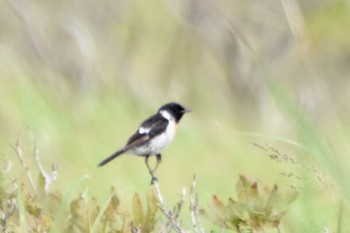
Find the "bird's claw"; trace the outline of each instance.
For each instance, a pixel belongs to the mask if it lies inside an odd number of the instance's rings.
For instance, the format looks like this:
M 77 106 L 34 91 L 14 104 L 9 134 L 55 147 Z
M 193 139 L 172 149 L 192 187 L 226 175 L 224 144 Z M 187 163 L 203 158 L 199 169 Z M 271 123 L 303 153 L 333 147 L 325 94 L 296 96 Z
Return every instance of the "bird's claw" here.
M 158 181 L 157 177 L 153 175 L 152 174 L 151 185 L 152 185 L 156 182 Z

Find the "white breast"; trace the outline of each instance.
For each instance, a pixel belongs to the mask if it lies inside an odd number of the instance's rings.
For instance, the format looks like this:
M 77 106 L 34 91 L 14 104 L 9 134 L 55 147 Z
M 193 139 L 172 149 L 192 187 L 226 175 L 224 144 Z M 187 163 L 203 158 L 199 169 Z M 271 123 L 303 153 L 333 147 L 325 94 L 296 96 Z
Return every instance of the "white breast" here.
M 165 147 L 171 143 L 174 138 L 176 131 L 176 125 L 174 120 L 170 120 L 169 123 L 167 130 L 163 133 L 153 138 L 153 140 L 151 140 L 150 147 L 153 151 L 153 154 L 157 154 Z

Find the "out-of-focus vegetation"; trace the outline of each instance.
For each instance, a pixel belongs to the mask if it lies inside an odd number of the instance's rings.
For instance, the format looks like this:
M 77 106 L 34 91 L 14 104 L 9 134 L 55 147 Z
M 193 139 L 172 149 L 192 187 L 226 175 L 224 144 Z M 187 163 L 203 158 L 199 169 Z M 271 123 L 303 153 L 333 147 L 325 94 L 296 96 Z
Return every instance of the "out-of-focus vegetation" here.
M 216 195 L 213 195 L 210 205 L 212 212 L 212 221 L 217 225 L 224 229 L 230 229 L 239 232 L 264 232 L 264 229 L 269 228 L 278 228 L 279 225 L 284 214 L 288 204 L 295 200 L 297 196 L 297 192 L 295 189 L 291 189 L 285 192 L 280 192 L 276 185 L 271 189 L 258 187 L 258 184 L 249 180 L 241 175 L 236 185 L 237 195 L 238 200 L 237 201 L 230 197 L 226 206 Z M 205 211 L 202 212 L 207 215 Z
M 235 178 L 239 173 L 254 177 L 267 184 L 297 188 L 300 195 L 290 206 L 280 225 L 281 232 L 348 232 L 350 227 L 348 222 L 350 194 L 349 175 L 349 122 L 350 110 L 348 102 L 350 96 L 349 67 L 350 39 L 348 25 L 350 18 L 349 2 L 340 0 L 222 1 L 171 1 L 167 0 L 145 1 L 20 1 L 2 0 L 0 6 L 0 148 L 8 176 L 16 183 L 26 172 L 12 147 L 19 140 L 24 156 L 32 156 L 33 145 L 37 145 L 43 166 L 57 165 L 57 179 L 50 188 L 64 194 L 69 193 L 76 182 L 79 190 L 96 199 L 97 203 L 105 203 L 110 197 L 110 187 L 114 186 L 121 200 L 129 204 L 135 192 L 146 195 L 149 189 L 149 178 L 143 160 L 134 156 L 123 156 L 102 169 L 96 167 L 101 160 L 119 148 L 144 118 L 154 113 L 159 106 L 169 101 L 177 101 L 192 109 L 192 113 L 184 117 L 176 141 L 164 151 L 163 161 L 157 173 L 166 201 L 172 203 L 177 199 L 183 186 L 189 185 L 194 173 L 198 178 L 197 191 L 202 205 L 209 203 L 213 194 L 224 198 L 230 195 Z M 19 205 L 24 197 L 18 194 Z M 23 185 L 28 188 L 31 182 L 27 181 Z M 28 170 L 36 164 L 28 163 Z M 79 182 L 86 175 L 91 178 Z M 0 187 L 11 187 L 8 182 Z
M 132 201 L 132 209 L 130 210 L 122 206 L 121 202 L 113 188 L 109 198 L 102 206 L 95 199 L 88 196 L 86 192 L 73 195 L 76 188 L 89 177 L 84 177 L 71 186 L 71 190 L 66 195 L 62 195 L 59 191 L 51 192 L 48 188 L 51 182 L 48 181 L 44 170 L 33 169 L 27 170 L 28 178 L 38 175 L 38 179 L 31 181 L 32 189 L 28 189 L 24 185 L 20 185 L 27 177 L 25 176 L 17 178 L 13 183 L 7 176 L 2 177 L 7 184 L 5 188 L 2 182 L 0 193 L 1 219 L 1 232 L 67 232 L 71 233 L 76 232 L 138 232 L 134 230 L 141 230 L 141 232 L 150 232 L 154 230 L 156 222 L 156 214 L 158 209 L 156 196 L 151 191 L 147 196 L 147 205 L 143 204 L 139 195 L 135 194 Z M 0 171 L 5 174 L 7 169 Z
M 157 180 L 153 181 L 156 188 L 147 194 L 147 205 L 143 204 L 139 195 L 135 193 L 132 199 L 131 208 L 124 208 L 113 186 L 110 196 L 104 204 L 100 206 L 96 199 L 89 196 L 86 191 L 75 196 L 73 194 L 80 185 L 89 177 L 85 176 L 73 183 L 68 192 L 64 196 L 58 191 L 53 192 L 49 190 L 50 186 L 57 177 L 56 169 L 49 176 L 42 166 L 37 153 L 36 161 L 38 168 L 25 169 L 26 176 L 20 176 L 12 181 L 7 174 L 10 170 L 5 167 L 1 172 L 4 176 L 0 185 L 1 229 L 4 232 L 106 232 L 136 233 L 143 232 L 169 232 L 173 229 L 177 232 L 190 232 L 182 226 L 183 217 L 182 213 L 186 195 L 185 190 L 176 205 L 170 211 L 164 202 Z M 281 192 L 276 185 L 270 190 L 266 187 L 262 188 L 257 183 L 251 181 L 244 176 L 240 176 L 236 185 L 237 201 L 230 197 L 227 206 L 214 194 L 209 205 L 210 214 L 204 208 L 200 209 L 198 196 L 195 191 L 196 185 L 196 178 L 193 179 L 190 192 L 190 210 L 192 224 L 186 228 L 197 232 L 206 232 L 203 227 L 201 217 L 206 217 L 220 228 L 233 230 L 241 233 L 246 232 L 261 232 L 265 229 L 278 229 L 288 205 L 296 199 L 298 191 L 294 188 Z M 24 168 L 28 168 L 21 148 L 18 143 L 14 149 Z M 27 178 L 31 186 L 29 190 L 24 184 Z M 159 208 L 163 213 L 163 218 L 159 213 Z M 32 178 L 38 174 L 36 181 Z M 11 161 L 6 161 L 8 166 Z

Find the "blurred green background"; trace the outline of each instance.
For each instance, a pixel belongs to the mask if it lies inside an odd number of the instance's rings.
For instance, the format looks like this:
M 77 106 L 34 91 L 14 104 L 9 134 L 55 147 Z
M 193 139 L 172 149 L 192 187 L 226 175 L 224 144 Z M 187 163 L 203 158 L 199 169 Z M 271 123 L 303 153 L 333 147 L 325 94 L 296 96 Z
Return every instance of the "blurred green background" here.
M 194 111 L 183 118 L 177 139 L 163 153 L 163 162 L 156 172 L 166 200 L 171 203 L 178 199 L 183 186 L 190 186 L 193 174 L 197 174 L 200 203 L 204 208 L 213 193 L 223 198 L 233 195 L 237 174 L 243 174 L 271 186 L 275 183 L 281 187 L 295 186 L 300 192 L 300 197 L 290 206 L 282 226 L 282 232 L 321 232 L 328 229 L 332 232 L 349 232 L 347 204 L 350 200 L 349 167 L 350 30 L 350 2 L 346 0 L 318 0 L 298 1 L 294 0 L 266 1 L 251 0 L 221 1 L 180 0 L 130 1 L 32 1 L 0 0 L 0 152 L 20 169 L 20 164 L 10 146 L 19 141 L 28 157 L 33 156 L 34 140 L 37 144 L 42 162 L 48 169 L 53 162 L 59 166 L 58 180 L 51 188 L 65 191 L 77 180 L 86 174 L 90 176 L 86 185 L 90 194 L 103 201 L 110 195 L 110 186 L 115 186 L 122 197 L 129 200 L 134 192 L 145 193 L 150 189 L 150 179 L 143 160 L 134 156 L 123 156 L 102 168 L 96 168 L 100 161 L 121 147 L 143 119 L 154 113 L 163 104 L 170 101 L 178 102 Z M 297 161 L 271 159 L 274 155 L 290 157 Z

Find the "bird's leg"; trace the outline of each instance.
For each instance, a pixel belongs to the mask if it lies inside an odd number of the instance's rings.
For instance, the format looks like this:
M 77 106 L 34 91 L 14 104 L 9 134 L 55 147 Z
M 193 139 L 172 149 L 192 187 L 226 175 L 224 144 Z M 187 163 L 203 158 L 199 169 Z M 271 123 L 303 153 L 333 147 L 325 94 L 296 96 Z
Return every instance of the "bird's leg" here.
M 157 162 L 153 170 L 154 173 L 156 171 L 158 166 L 161 161 L 161 154 L 156 154 L 156 162 Z
M 148 160 L 150 156 L 151 155 L 146 155 L 145 159 L 145 163 L 147 167 L 152 178 L 151 183 L 152 184 L 155 182 L 153 181 L 157 181 L 157 177 L 154 175 L 154 171 L 150 168 L 148 161 Z

